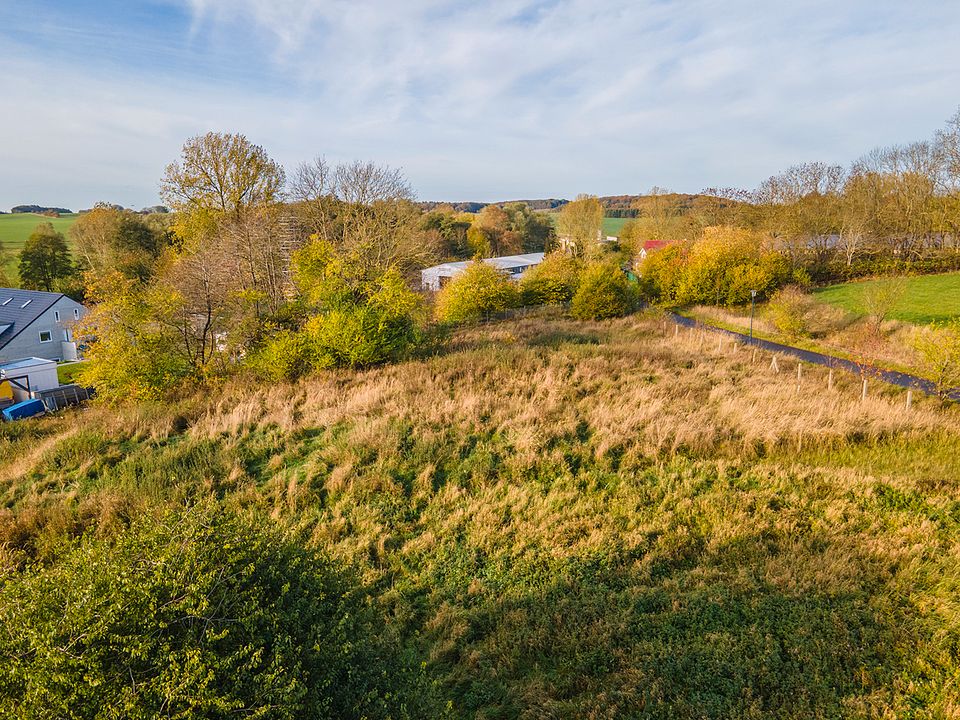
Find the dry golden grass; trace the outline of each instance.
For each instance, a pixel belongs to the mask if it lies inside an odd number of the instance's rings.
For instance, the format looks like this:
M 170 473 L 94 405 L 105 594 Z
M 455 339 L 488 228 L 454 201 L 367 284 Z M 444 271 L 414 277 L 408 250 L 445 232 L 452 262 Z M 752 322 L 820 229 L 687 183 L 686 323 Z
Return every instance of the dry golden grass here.
M 860 402 L 859 379 L 838 373 L 828 391 L 826 369 L 805 367 L 798 390 L 795 360 L 780 358 L 780 373 L 770 370 L 770 356 L 686 332 L 665 334 L 657 318 L 639 316 L 603 323 L 576 323 L 547 312 L 459 331 L 443 354 L 361 372 L 333 372 L 292 385 L 263 386 L 241 377 L 183 403 L 88 411 L 20 426 L 19 436 L 1 437 L 0 494 L 9 510 L 0 519 L 0 545 L 41 556 L 46 537 L 116 523 L 152 504 L 215 494 L 225 503 L 251 506 L 308 529 L 315 545 L 358 569 L 385 614 L 422 654 L 439 686 L 461 717 L 897 717 L 950 717 L 959 714 L 954 637 L 960 636 L 960 480 L 958 410 L 921 396 L 908 411 L 903 391 L 874 384 L 867 402 Z

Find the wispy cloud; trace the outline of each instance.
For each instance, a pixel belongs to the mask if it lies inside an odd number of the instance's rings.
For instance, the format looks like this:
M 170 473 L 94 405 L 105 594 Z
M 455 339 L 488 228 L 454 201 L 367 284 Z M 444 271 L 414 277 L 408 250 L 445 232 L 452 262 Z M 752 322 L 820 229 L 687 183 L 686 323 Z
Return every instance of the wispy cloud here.
M 242 130 L 289 165 L 320 152 L 334 158 L 370 157 L 404 167 L 423 197 L 487 198 L 643 191 L 655 183 L 692 192 L 708 184 L 753 184 L 787 164 L 805 159 L 849 160 L 875 144 L 925 137 L 960 103 L 960 50 L 954 41 L 960 28 L 960 10 L 949 3 L 801 2 L 764 8 L 752 2 L 624 0 L 490 0 L 481 3 L 450 0 L 166 0 L 162 43 L 151 44 L 149 23 L 125 33 L 123 9 L 80 25 L 80 50 L 50 58 L 41 51 L 58 38 L 57 23 L 36 34 L 18 33 L 15 51 L 0 56 L 4 102 L 16 109 L 0 118 L 0 130 L 22 147 L 57 147 L 88 162 L 92 150 L 107 161 L 107 171 L 86 174 L 81 188 L 67 189 L 76 172 L 52 154 L 26 171 L 14 162 L 20 173 L 86 202 L 122 189 L 139 202 L 153 202 L 158 173 L 187 135 L 209 129 Z M 62 77 L 55 109 L 43 118 L 44 96 L 37 78 Z M 0 179 L 0 200 L 28 201 L 10 179 Z M 110 53 L 81 38 L 99 28 L 110 33 Z M 72 17 L 64 1 L 47 14 L 69 28 Z M 153 63 L 123 62 L 124 55 L 153 58 Z

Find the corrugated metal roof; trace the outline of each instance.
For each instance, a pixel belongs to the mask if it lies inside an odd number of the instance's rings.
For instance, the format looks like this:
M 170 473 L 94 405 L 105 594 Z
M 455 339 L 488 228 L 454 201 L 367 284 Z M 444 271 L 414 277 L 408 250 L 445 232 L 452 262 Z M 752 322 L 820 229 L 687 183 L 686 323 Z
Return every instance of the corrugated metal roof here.
M 484 263 L 492 265 L 500 269 L 507 270 L 511 268 L 524 267 L 541 263 L 544 258 L 544 253 L 531 253 L 519 255 L 490 258 L 483 259 Z M 426 268 L 422 271 L 427 273 L 438 272 L 442 275 L 444 271 L 451 272 L 457 272 L 465 269 L 474 261 L 457 261 Z
M 7 326 L 6 330 L 0 330 L 0 349 L 8 343 L 58 301 L 64 294 L 8 288 L 0 288 L 0 328 Z

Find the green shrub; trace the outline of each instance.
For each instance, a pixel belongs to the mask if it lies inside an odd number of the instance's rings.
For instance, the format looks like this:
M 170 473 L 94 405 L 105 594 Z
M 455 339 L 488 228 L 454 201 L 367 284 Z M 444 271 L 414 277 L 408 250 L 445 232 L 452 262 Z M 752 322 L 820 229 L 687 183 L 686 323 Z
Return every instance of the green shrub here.
M 563 253 L 556 252 L 546 255 L 542 263 L 525 272 L 521 280 L 520 286 L 523 303 L 529 305 L 539 305 L 548 304 L 561 305 L 571 301 L 578 287 L 581 269 L 580 263 L 575 259 Z
M 319 313 L 306 324 L 305 331 L 316 354 L 316 367 L 364 367 L 403 358 L 419 342 L 420 334 L 418 322 L 420 298 L 407 288 L 398 274 L 391 270 L 381 279 L 374 290 L 362 302 L 351 298 Z
M 259 376 L 277 382 L 295 380 L 308 374 L 314 369 L 317 363 L 317 352 L 314 344 L 305 332 L 287 330 L 280 330 L 267 339 L 263 346 L 250 356 L 248 364 Z
M 797 286 L 788 286 L 774 293 L 768 304 L 768 313 L 778 331 L 792 338 L 801 337 L 809 334 L 809 317 L 813 307 L 813 300 Z
M 597 320 L 623 316 L 632 311 L 636 305 L 634 289 L 619 266 L 612 263 L 595 263 L 587 267 L 584 271 L 577 291 L 573 298 L 570 312 L 573 317 L 582 320 L 592 319 Z
M 404 716 L 399 695 L 392 690 L 417 684 L 387 643 L 347 581 L 331 564 L 267 524 L 233 515 L 212 503 L 186 512 L 139 520 L 113 540 L 90 537 L 64 544 L 51 564 L 1 578 L 0 602 L 0 715 L 6 718 L 196 718 L 347 718 Z
M 478 261 L 469 265 L 464 272 L 452 279 L 438 294 L 436 306 L 436 318 L 443 322 L 460 323 L 484 319 L 519 305 L 520 297 L 516 284 L 504 273 L 488 264 Z

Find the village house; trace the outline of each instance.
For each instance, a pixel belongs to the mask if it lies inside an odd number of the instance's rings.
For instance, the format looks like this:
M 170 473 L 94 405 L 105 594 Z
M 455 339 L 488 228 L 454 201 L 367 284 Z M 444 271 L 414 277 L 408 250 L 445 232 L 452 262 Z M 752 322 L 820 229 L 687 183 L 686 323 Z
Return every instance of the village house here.
M 10 288 L 0 288 L 0 365 L 25 358 L 39 358 L 56 361 L 77 360 L 77 349 L 71 326 L 85 315 L 86 309 L 80 304 L 63 294 Z

